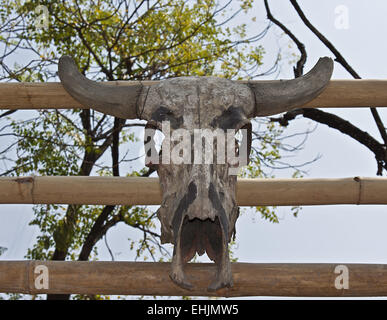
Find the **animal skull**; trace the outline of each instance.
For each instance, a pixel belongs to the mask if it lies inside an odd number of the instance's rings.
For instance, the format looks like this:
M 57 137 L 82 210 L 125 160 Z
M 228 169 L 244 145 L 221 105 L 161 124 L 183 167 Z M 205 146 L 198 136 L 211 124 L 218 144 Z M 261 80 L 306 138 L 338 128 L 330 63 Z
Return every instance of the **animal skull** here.
M 184 129 L 190 143 L 194 140 L 194 130 L 199 129 L 219 133 L 232 129 L 236 130 L 247 128 L 248 134 L 244 138 L 248 146 L 247 157 L 251 146 L 251 128 L 250 119 L 257 116 L 266 116 L 291 110 L 303 105 L 321 93 L 329 82 L 334 67 L 331 58 L 321 58 L 316 65 L 308 74 L 296 79 L 244 84 L 221 78 L 211 77 L 183 77 L 164 80 L 155 85 L 149 86 L 138 85 L 123 87 L 106 86 L 89 80 L 79 73 L 75 64 L 71 58 L 64 56 L 59 61 L 59 74 L 62 84 L 69 94 L 85 106 L 91 107 L 103 113 L 126 119 L 146 119 L 150 127 L 162 130 L 162 124 L 167 122 L 172 136 Z M 235 225 L 239 212 L 235 197 L 236 176 L 229 172 L 236 165 L 227 161 L 220 163 L 204 163 L 196 161 L 198 145 L 202 152 L 202 140 L 199 136 L 199 144 L 189 147 L 187 157 L 190 161 L 179 163 L 161 161 L 147 165 L 156 165 L 162 192 L 162 202 L 157 214 L 161 224 L 161 241 L 173 243 L 174 249 L 170 277 L 175 283 L 184 288 L 189 289 L 193 287 L 184 274 L 183 266 L 197 254 L 201 255 L 205 252 L 217 265 L 217 275 L 207 289 L 214 290 L 232 286 L 232 277 L 228 251 L 228 244 L 235 232 Z M 217 157 L 224 142 L 216 135 L 216 148 L 211 149 L 213 158 Z M 235 149 L 235 141 L 227 140 L 227 151 Z M 152 137 L 148 136 L 145 143 L 152 143 Z M 164 150 L 164 143 L 162 149 L 163 156 L 171 150 Z M 179 141 L 173 141 L 173 146 L 177 145 Z

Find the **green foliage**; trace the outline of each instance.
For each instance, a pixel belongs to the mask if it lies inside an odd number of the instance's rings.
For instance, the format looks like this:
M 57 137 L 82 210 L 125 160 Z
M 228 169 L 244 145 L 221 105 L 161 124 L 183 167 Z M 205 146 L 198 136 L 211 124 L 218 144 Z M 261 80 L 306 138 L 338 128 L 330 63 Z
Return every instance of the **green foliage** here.
M 26 121 L 12 120 L 11 125 L 14 134 L 18 139 L 17 157 L 15 161 L 15 170 L 13 174 L 20 175 L 32 174 L 43 175 L 76 175 L 79 171 L 79 154 L 84 148 L 89 147 L 86 140 L 88 136 L 82 137 L 79 129 L 73 124 L 69 122 L 58 112 L 40 111 L 37 117 Z
M 218 26 L 216 1 L 210 0 L 190 2 L 181 0 L 143 1 L 134 2 L 137 7 L 131 6 L 128 2 L 106 1 L 88 1 L 84 0 L 60 2 L 52 1 L 31 0 L 23 4 L 19 1 L 14 4 L 13 8 L 31 23 L 23 37 L 35 43 L 42 59 L 49 60 L 65 54 L 72 56 L 77 62 L 80 68 L 86 71 L 95 66 L 104 73 L 103 77 L 110 80 L 152 78 L 162 78 L 174 76 L 216 74 L 227 77 L 235 76 L 244 64 L 255 63 L 261 64 L 263 49 L 259 46 L 249 48 L 246 38 L 246 25 L 242 24 L 231 29 Z M 42 12 L 35 9 L 40 5 L 47 6 L 48 12 L 48 28 L 37 28 L 36 22 Z M 243 1 L 241 5 L 245 11 L 251 8 L 252 1 Z M 43 71 L 38 75 L 44 80 L 48 79 L 49 75 Z M 222 62 L 216 73 L 216 67 L 221 59 Z M 231 39 L 239 39 L 237 43 Z

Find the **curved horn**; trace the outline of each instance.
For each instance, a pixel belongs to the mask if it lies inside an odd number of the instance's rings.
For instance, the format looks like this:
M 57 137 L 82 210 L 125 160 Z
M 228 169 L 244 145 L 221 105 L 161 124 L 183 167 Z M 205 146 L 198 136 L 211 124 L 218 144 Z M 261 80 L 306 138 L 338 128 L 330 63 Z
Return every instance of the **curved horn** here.
M 333 71 L 333 62 L 331 58 L 326 57 L 320 58 L 316 65 L 308 73 L 301 77 L 295 79 L 289 80 L 270 81 L 258 83 L 249 83 L 249 86 L 255 94 L 255 114 L 252 116 L 266 116 L 280 113 L 292 110 L 297 108 L 312 100 L 322 92 L 328 84 Z
M 62 56 L 59 61 L 58 70 L 61 82 L 66 91 L 76 100 L 85 106 L 90 107 L 100 112 L 121 118 L 128 119 L 134 119 L 138 118 L 137 106 L 137 102 L 142 90 L 143 85 L 123 86 L 121 87 L 104 85 L 90 80 L 83 76 L 79 71 L 73 59 L 68 56 Z

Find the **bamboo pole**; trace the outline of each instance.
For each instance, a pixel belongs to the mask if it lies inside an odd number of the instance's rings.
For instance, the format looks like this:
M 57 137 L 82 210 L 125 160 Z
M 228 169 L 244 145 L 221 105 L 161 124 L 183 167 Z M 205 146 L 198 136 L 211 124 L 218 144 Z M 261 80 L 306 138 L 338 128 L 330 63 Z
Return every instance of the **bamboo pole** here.
M 69 176 L 54 176 L 50 177 L 0 177 L 0 204 L 73 204 L 106 205 L 159 205 L 161 201 L 161 193 L 158 178 L 124 177 L 91 177 Z M 355 177 L 353 178 L 327 179 L 238 179 L 236 192 L 238 205 L 243 206 L 271 205 L 282 206 L 309 205 L 360 204 L 387 204 L 387 178 L 373 178 Z
M 189 291 L 176 286 L 169 278 L 170 263 L 136 262 L 85 262 L 41 261 L 0 261 L 0 292 L 9 293 L 44 294 L 98 294 L 121 295 L 157 295 L 178 296 L 182 295 L 201 296 L 223 296 L 227 297 L 242 296 L 303 296 L 326 297 L 387 296 L 387 265 L 373 264 L 345 264 L 346 270 L 339 264 L 290 264 L 282 263 L 278 264 L 256 263 L 232 263 L 232 269 L 234 284 L 232 288 L 221 289 L 216 292 L 209 292 L 207 288 L 215 273 L 215 265 L 204 263 L 188 263 L 185 269 L 188 279 L 194 284 L 194 289 Z M 348 284 L 347 288 L 342 286 Z
M 52 83 L 0 83 L 0 109 L 62 109 L 85 108 L 71 97 L 64 89 L 60 83 L 50 82 Z M 331 80 L 326 89 L 315 99 L 307 103 L 304 107 L 309 108 L 326 107 L 324 108 L 341 107 L 383 107 L 387 106 L 387 80 Z M 108 85 L 114 85 L 123 86 L 136 84 L 139 82 L 133 81 L 114 81 L 105 83 Z M 152 85 L 158 83 L 158 81 L 143 81 L 143 85 Z M 258 83 L 263 81 L 250 81 L 253 83 Z M 240 81 L 245 83 L 247 81 Z

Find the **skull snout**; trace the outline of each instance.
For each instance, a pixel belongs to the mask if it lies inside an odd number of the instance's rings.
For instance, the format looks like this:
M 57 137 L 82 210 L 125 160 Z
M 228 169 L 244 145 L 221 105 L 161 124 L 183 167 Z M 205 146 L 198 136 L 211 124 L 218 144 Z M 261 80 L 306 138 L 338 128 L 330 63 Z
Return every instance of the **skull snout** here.
M 180 248 L 184 263 L 190 260 L 197 254 L 202 255 L 206 252 L 209 258 L 214 261 L 218 261 L 224 250 L 227 250 L 228 236 L 228 222 L 227 215 L 222 203 L 222 197 L 218 190 L 215 179 L 211 178 L 210 171 L 207 166 L 207 171 L 203 170 L 189 184 L 187 192 L 190 196 L 184 198 L 192 200 L 187 209 L 185 214 L 181 218 L 180 227 L 178 232 L 180 243 Z M 196 192 L 196 196 L 192 198 L 192 191 L 194 188 Z M 175 214 L 179 214 L 179 207 Z M 179 242 L 176 240 L 175 245 Z M 188 204 L 185 199 L 183 200 Z

